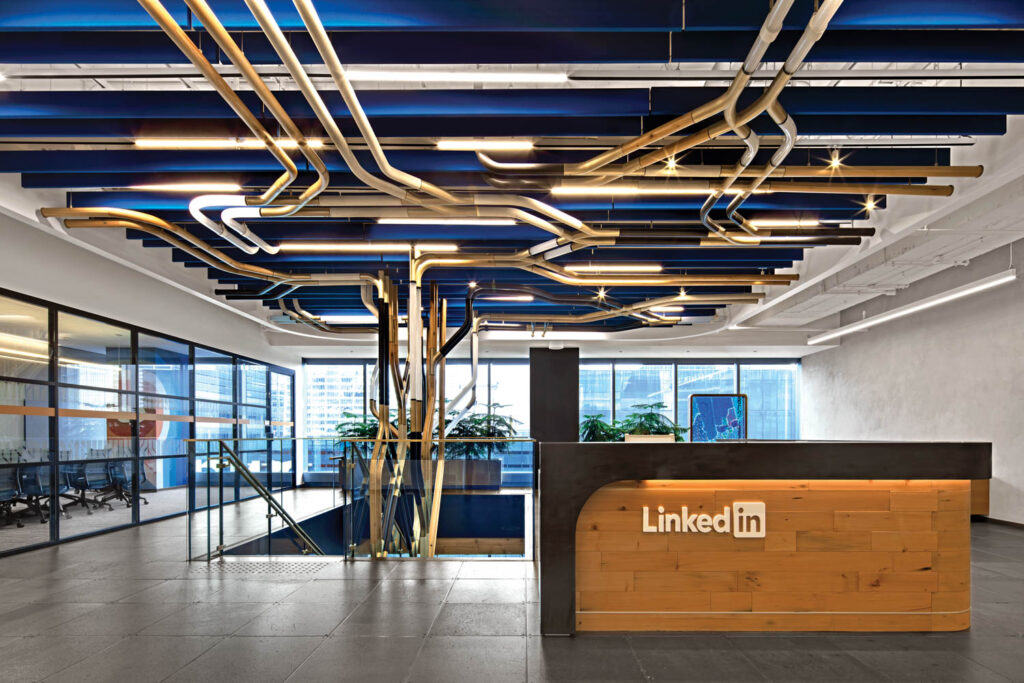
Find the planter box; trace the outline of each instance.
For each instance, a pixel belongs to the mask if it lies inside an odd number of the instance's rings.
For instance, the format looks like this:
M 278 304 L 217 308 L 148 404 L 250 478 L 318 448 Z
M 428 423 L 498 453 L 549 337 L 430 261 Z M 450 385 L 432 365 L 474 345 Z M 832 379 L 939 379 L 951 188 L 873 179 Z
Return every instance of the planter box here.
M 635 442 L 664 443 L 664 442 L 673 443 L 675 442 L 675 436 L 670 434 L 658 435 L 645 435 L 625 434 L 624 441 L 628 443 Z

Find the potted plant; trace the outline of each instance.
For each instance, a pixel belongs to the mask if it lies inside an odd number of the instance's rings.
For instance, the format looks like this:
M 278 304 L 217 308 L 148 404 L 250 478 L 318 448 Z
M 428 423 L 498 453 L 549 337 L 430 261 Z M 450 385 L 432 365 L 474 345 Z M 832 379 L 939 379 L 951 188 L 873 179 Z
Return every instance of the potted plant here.
M 661 412 L 667 407 L 662 401 L 648 404 L 640 404 L 633 406 L 635 412 L 631 413 L 617 426 L 625 436 L 625 441 L 672 442 L 684 440 L 684 436 L 688 429 L 677 425 Z
M 622 432 L 616 425 L 610 424 L 602 419 L 602 415 L 596 414 L 592 415 L 585 415 L 583 420 L 580 425 L 580 442 L 606 442 L 621 441 L 623 436 Z
M 463 416 L 446 437 L 445 450 L 445 460 L 444 487 L 466 489 L 500 489 L 502 473 L 502 462 L 500 458 L 492 458 L 494 454 L 508 453 L 510 445 L 507 441 L 457 441 L 461 439 L 510 439 L 515 437 L 517 420 L 497 412 L 506 406 L 495 403 L 485 405 L 486 412 L 474 412 Z M 445 422 L 447 428 L 455 414 L 451 412 Z

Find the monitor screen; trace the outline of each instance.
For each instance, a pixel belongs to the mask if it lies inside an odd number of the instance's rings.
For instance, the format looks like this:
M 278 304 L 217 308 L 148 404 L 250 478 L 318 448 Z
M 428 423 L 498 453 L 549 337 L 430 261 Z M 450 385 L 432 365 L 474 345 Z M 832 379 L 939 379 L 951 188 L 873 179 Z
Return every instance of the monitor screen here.
M 691 420 L 690 440 L 694 442 L 712 442 L 720 440 L 745 439 L 747 435 L 747 427 L 746 394 L 695 394 L 690 397 L 690 410 Z

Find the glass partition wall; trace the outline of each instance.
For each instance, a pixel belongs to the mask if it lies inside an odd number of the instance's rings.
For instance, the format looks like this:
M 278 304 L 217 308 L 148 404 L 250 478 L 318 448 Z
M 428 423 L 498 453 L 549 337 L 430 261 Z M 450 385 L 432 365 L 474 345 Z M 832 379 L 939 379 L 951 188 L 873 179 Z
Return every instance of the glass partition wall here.
M 171 516 L 205 506 L 205 488 L 193 495 L 195 481 L 208 475 L 190 464 L 188 438 L 252 439 L 243 450 L 243 460 L 260 481 L 277 490 L 294 487 L 293 447 L 289 441 L 268 447 L 267 437 L 294 437 L 294 372 L 223 353 L 13 293 L 0 291 L 0 555 Z M 234 485 L 224 499 L 237 500 L 254 492 Z

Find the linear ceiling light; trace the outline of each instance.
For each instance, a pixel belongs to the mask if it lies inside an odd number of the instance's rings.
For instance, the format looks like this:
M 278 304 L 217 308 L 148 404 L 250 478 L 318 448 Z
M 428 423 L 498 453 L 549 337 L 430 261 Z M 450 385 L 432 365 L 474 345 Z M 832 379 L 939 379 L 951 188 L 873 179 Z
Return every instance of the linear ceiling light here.
M 458 250 L 458 245 L 451 243 L 418 243 L 414 245 L 407 242 L 381 242 L 359 243 L 331 242 L 297 242 L 282 242 L 277 246 L 281 251 L 296 252 L 341 253 L 407 253 L 415 247 L 417 251 L 444 252 L 454 252 Z
M 377 223 L 383 225 L 454 225 L 477 226 L 506 226 L 515 225 L 515 219 L 491 218 L 434 218 L 426 216 L 422 218 L 382 218 L 378 219 Z
M 251 138 L 140 138 L 133 141 L 136 147 L 144 149 L 263 149 L 266 145 L 262 140 Z M 276 140 L 278 147 L 285 149 L 295 149 L 299 146 L 294 140 L 288 138 Z M 314 139 L 307 139 L 308 146 L 315 149 L 322 148 L 324 144 L 322 140 Z
M 242 190 L 241 186 L 236 183 L 202 182 L 185 182 L 179 183 L 145 184 L 129 186 L 129 189 L 143 191 L 168 192 L 238 192 Z
M 496 295 L 492 296 L 487 296 L 481 297 L 485 300 L 492 301 L 517 302 L 530 302 L 534 301 L 534 297 L 531 295 Z
M 538 342 L 549 341 L 597 341 L 611 338 L 610 334 L 605 332 L 581 331 L 539 331 L 517 330 L 497 330 L 493 331 L 485 331 L 486 339 L 494 341 L 534 341 Z
M 715 190 L 704 188 L 640 187 L 629 185 L 585 186 L 571 185 L 567 186 L 556 186 L 551 189 L 551 194 L 563 196 L 606 196 L 629 195 L 660 195 L 664 196 L 679 195 L 694 195 L 699 196 L 712 194 Z M 722 193 L 729 195 L 737 195 L 743 193 L 743 189 L 729 188 Z M 768 190 L 754 190 L 753 194 L 761 194 L 768 193 Z
M 814 219 L 752 219 L 748 221 L 750 225 L 756 228 L 772 228 L 807 227 L 812 228 L 821 226 L 820 220 Z
M 815 336 L 808 339 L 808 345 L 821 344 L 848 334 L 868 329 L 877 325 L 925 310 L 1014 281 L 1017 277 L 1014 268 L 1002 272 L 895 309 Z
M 329 315 L 321 316 L 319 319 L 328 324 L 338 324 L 342 325 L 347 324 L 353 325 L 366 324 L 377 324 L 377 318 L 371 314 L 351 314 L 349 315 Z
M 527 84 L 531 83 L 554 84 L 568 82 L 568 75 L 563 72 L 517 71 L 492 71 L 393 69 L 357 69 L 347 69 L 346 74 L 351 81 L 368 82 L 378 81 L 397 82 L 450 82 Z
M 570 272 L 579 273 L 608 273 L 612 272 L 631 273 L 657 273 L 662 271 L 663 267 L 659 264 L 628 264 L 606 263 L 593 263 L 591 264 L 576 264 L 566 265 L 565 269 Z
M 437 149 L 444 151 L 528 151 L 534 148 L 533 142 L 528 140 L 471 140 L 446 139 L 437 141 Z
M 657 306 L 647 309 L 647 311 L 658 313 L 680 313 L 684 311 L 684 307 L 679 305 L 669 305 L 667 306 Z

